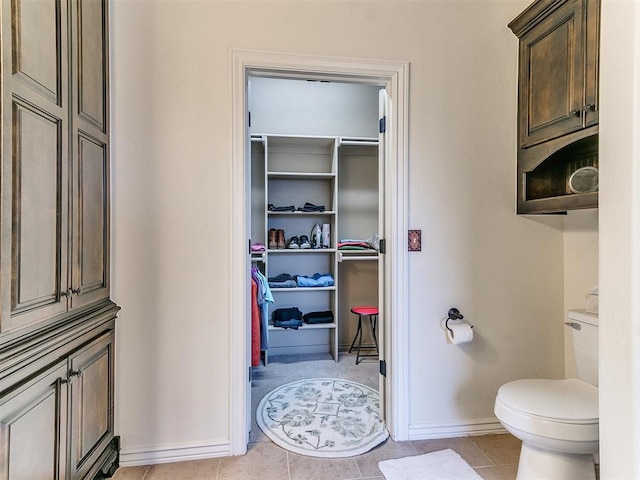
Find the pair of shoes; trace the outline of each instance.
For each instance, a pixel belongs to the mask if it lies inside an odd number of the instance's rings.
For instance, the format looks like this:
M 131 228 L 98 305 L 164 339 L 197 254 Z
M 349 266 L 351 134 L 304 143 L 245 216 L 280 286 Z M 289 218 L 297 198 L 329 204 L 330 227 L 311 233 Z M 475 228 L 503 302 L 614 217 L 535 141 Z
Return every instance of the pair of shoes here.
M 293 236 L 289 241 L 287 248 L 292 249 L 299 249 L 300 247 L 299 243 L 299 239 L 297 236 Z
M 271 249 L 285 249 L 285 235 L 284 230 L 271 228 L 269 231 L 269 235 L 268 248 Z

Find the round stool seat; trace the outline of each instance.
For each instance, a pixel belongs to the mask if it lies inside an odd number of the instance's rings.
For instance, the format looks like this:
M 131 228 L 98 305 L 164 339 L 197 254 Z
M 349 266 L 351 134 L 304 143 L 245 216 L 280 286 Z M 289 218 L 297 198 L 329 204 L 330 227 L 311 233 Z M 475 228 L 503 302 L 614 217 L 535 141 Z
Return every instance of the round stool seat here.
M 378 308 L 374 306 L 356 306 L 351 309 L 351 312 L 358 315 L 362 315 L 366 316 L 369 315 L 378 315 Z

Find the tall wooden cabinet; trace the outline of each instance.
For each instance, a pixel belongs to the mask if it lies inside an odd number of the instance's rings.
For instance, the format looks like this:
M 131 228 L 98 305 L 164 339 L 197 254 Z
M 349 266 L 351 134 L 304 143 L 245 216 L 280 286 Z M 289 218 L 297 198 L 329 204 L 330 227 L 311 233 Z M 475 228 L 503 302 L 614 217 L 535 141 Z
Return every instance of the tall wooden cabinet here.
M 102 476 L 117 466 L 118 442 L 113 430 L 114 332 L 118 308 L 109 298 L 109 149 L 108 0 L 2 0 L 1 115 L 2 155 L 0 197 L 0 461 L 0 479 L 81 479 Z
M 600 0 L 538 0 L 508 25 L 519 39 L 518 145 L 518 213 L 553 213 L 579 208 L 597 207 L 597 192 L 573 193 L 569 187 L 568 180 L 572 173 L 584 166 L 597 168 L 598 128 L 599 17 Z

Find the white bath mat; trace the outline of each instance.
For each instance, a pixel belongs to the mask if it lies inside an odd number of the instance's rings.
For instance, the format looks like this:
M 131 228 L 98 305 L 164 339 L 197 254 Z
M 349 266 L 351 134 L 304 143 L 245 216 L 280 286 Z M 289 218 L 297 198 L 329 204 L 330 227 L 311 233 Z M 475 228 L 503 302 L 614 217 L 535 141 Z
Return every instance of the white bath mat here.
M 482 478 L 462 459 L 458 453 L 450 449 L 446 449 L 421 455 L 381 461 L 378 465 L 386 480 L 482 480 Z

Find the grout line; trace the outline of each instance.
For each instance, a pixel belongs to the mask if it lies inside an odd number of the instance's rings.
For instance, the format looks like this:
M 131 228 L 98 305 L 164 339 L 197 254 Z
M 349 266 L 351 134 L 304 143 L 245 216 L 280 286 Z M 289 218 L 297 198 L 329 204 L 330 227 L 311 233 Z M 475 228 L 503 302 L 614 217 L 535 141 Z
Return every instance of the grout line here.
M 146 467 L 141 480 L 145 480 L 146 477 L 148 472 L 149 472 L 150 466 L 146 466 Z
M 289 455 L 289 451 L 287 450 L 285 450 L 287 461 L 287 471 L 288 479 L 291 480 L 290 462 Z

